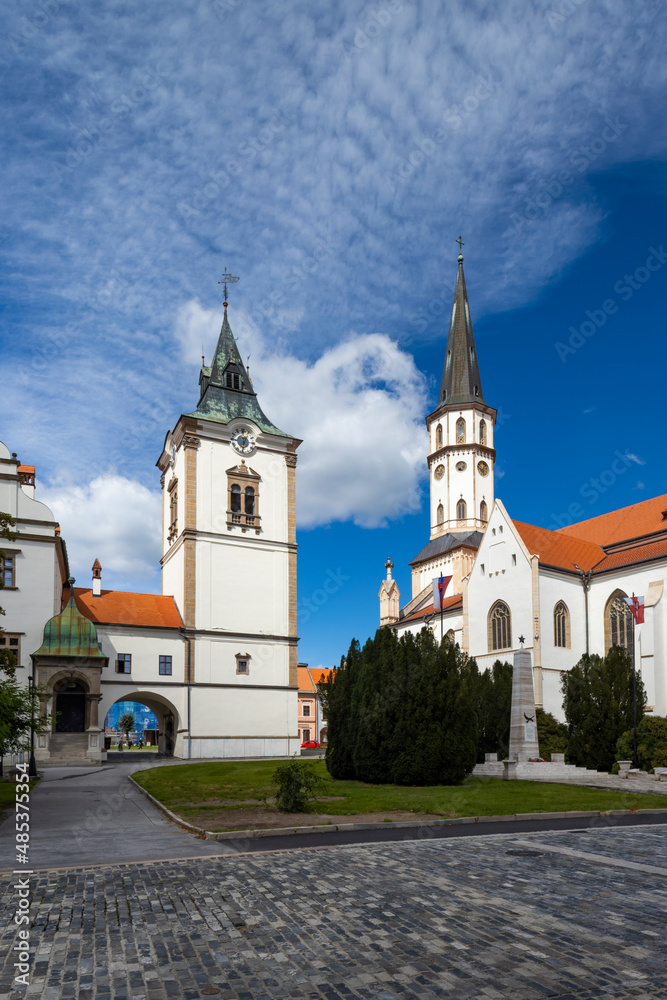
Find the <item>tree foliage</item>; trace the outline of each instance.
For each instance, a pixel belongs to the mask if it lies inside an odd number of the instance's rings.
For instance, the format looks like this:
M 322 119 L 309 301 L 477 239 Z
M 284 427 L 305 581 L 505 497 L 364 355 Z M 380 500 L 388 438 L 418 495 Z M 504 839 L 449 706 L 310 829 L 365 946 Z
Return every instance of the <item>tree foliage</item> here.
M 315 774 L 311 764 L 293 760 L 279 766 L 274 773 L 273 781 L 277 788 L 276 802 L 280 811 L 289 813 L 304 812 L 310 800 L 315 797 L 316 792 L 324 783 L 324 779 Z
M 644 770 L 650 770 L 656 767 L 667 767 L 667 718 L 658 716 L 645 716 L 637 720 L 637 748 L 638 766 Z M 633 729 L 627 729 L 618 740 L 616 747 L 616 760 L 622 760 L 632 759 L 634 750 Z
M 129 740 L 129 733 L 135 726 L 135 720 L 134 715 L 130 712 L 125 712 L 119 716 L 117 724 L 118 728 L 125 736 Z
M 551 753 L 566 753 L 568 742 L 568 726 L 564 723 L 560 723 L 552 714 L 536 708 L 536 720 L 540 755 L 549 762 Z
M 324 685 L 328 727 L 327 768 L 334 778 L 406 785 L 458 784 L 471 772 L 476 760 L 477 748 L 476 689 L 479 676 L 475 662 L 448 641 L 438 645 L 432 633 L 425 628 L 417 635 L 405 634 L 399 640 L 391 629 L 383 628 L 361 648 L 356 639 L 351 643 L 347 656 Z
M 476 687 L 476 709 L 478 728 L 477 761 L 484 762 L 486 753 L 500 753 L 503 759 L 508 756 L 510 728 L 513 665 L 496 660 L 491 669 L 487 669 L 479 674 Z
M 567 752 L 569 761 L 579 766 L 609 771 L 615 762 L 617 741 L 625 731 L 633 726 L 633 667 L 626 649 L 613 646 L 605 658 L 595 654 L 585 654 L 571 671 L 563 675 L 562 686 L 564 709 L 568 730 Z M 641 719 L 646 696 L 640 673 L 636 673 L 636 693 L 637 719 Z

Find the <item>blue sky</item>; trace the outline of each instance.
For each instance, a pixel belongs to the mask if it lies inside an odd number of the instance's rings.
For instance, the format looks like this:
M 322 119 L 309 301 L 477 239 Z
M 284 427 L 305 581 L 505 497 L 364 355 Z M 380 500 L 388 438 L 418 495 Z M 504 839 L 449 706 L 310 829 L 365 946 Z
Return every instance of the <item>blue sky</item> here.
M 658 0 L 562 2 L 389 2 L 372 5 L 226 0 L 78 5 L 71 0 L 18 0 L 4 12 L 8 28 L 1 47 L 3 172 L 1 229 L 3 390 L 0 399 L 0 439 L 37 469 L 40 494 L 60 518 L 74 573 L 84 583 L 96 556 L 104 565 L 104 585 L 120 589 L 159 590 L 159 479 L 155 465 L 166 431 L 195 404 L 201 349 L 210 360 L 221 321 L 219 275 L 225 267 L 242 277 L 230 296 L 230 320 L 266 412 L 276 424 L 304 439 L 298 471 L 300 658 L 314 664 L 336 663 L 353 635 L 363 639 L 376 628 L 383 562 L 391 554 L 402 593 L 411 592 L 407 562 L 427 541 L 424 416 L 434 403 L 442 366 L 459 233 L 463 232 L 466 275 L 486 400 L 498 408 L 496 492 L 515 518 L 552 527 L 664 493 L 665 294 L 667 282 L 665 63 L 667 12 Z

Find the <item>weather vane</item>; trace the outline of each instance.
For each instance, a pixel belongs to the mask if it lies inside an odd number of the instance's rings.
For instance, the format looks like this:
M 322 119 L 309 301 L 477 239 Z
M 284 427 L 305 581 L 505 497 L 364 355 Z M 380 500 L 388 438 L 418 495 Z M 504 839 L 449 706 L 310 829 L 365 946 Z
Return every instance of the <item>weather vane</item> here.
M 239 277 L 232 275 L 225 270 L 220 281 L 219 280 L 218 284 L 224 284 L 224 298 L 223 305 L 226 307 L 228 304 L 227 300 L 228 296 L 227 289 L 227 284 L 230 283 L 230 284 L 235 283 L 239 281 Z

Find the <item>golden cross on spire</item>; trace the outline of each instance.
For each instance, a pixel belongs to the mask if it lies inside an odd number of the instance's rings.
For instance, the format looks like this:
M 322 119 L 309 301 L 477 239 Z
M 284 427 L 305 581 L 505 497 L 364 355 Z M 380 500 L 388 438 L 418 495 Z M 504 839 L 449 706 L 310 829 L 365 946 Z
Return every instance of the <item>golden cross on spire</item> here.
M 230 284 L 235 283 L 239 281 L 239 277 L 234 276 L 229 273 L 225 270 L 218 284 L 224 284 L 224 299 L 223 304 L 226 308 L 228 304 L 227 299 L 228 295 L 227 290 L 227 284 L 230 283 Z
M 462 239 L 460 234 L 457 240 L 455 240 L 459 245 L 459 252 L 461 255 L 462 251 L 462 246 L 465 245 L 463 240 Z

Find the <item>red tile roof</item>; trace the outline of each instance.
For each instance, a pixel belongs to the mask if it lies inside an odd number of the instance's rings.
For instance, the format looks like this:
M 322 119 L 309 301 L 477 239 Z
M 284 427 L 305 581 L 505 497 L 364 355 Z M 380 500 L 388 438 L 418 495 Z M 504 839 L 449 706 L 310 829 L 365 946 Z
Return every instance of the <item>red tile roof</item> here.
M 530 554 L 538 554 L 541 565 L 548 565 L 576 572 L 575 563 L 582 570 L 587 572 L 605 558 L 605 553 L 601 547 L 588 541 L 577 538 L 564 537 L 558 532 L 515 521 L 513 523 Z
M 326 682 L 335 671 L 331 668 L 312 668 L 311 674 L 315 684 Z
M 76 604 L 82 614 L 95 623 L 168 628 L 183 628 L 183 623 L 173 596 L 102 590 L 100 597 L 93 597 L 91 589 L 74 588 Z M 65 600 L 69 597 L 68 588 L 65 588 Z
M 436 610 L 434 605 L 431 604 L 400 619 L 396 624 L 403 624 L 410 621 L 420 619 L 431 614 L 439 614 L 440 610 Z M 458 610 L 459 606 L 462 606 L 462 595 L 459 594 L 444 598 L 443 603 L 443 612 Z
M 586 540 L 602 546 L 609 546 L 630 539 L 641 537 L 667 529 L 667 521 L 663 519 L 663 512 L 667 511 L 667 494 L 666 494 L 559 529 L 557 533 Z
M 626 548 L 612 553 L 601 563 L 596 566 L 595 573 L 601 573 L 635 563 L 654 560 L 667 557 L 667 538 L 643 545 Z

